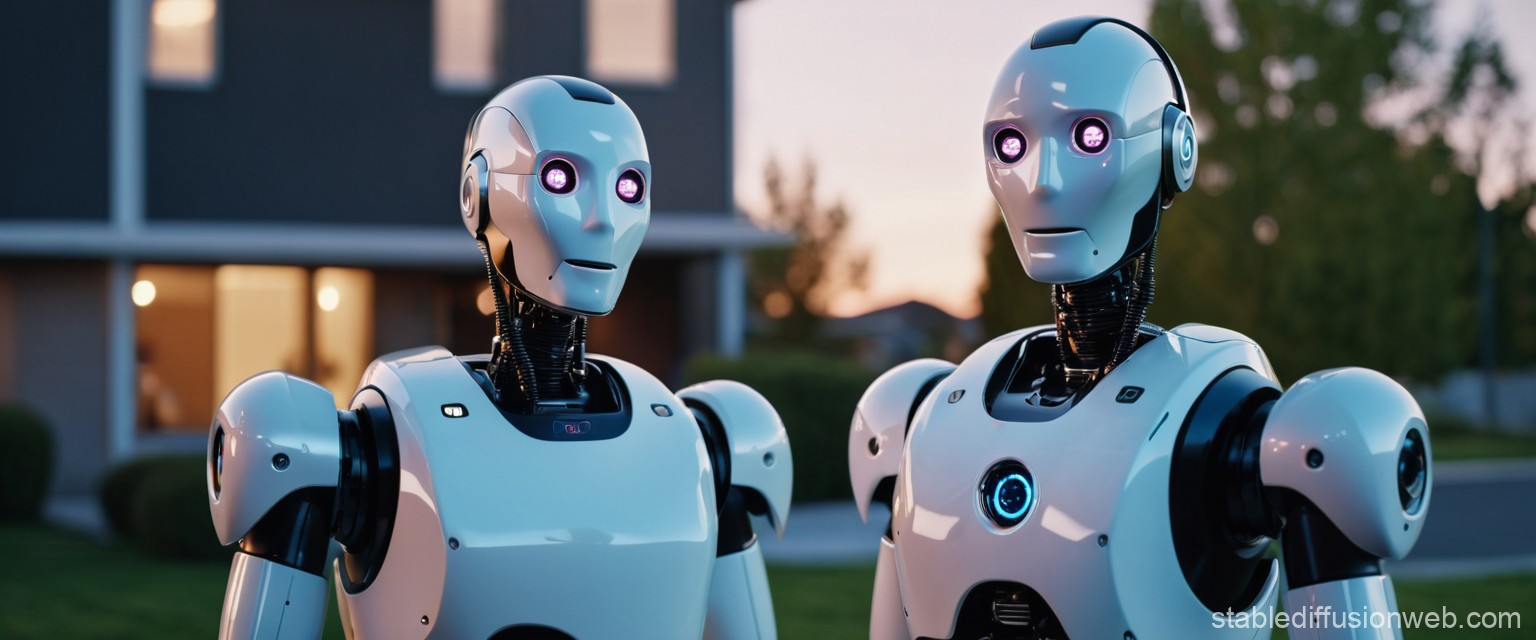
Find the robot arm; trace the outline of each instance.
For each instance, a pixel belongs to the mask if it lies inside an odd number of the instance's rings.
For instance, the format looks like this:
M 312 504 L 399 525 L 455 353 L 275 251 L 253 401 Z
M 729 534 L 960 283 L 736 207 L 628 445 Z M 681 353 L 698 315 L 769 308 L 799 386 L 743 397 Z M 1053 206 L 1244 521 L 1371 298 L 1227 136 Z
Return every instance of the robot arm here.
M 715 472 L 720 527 L 716 559 L 711 584 L 705 635 L 706 639 L 776 638 L 776 627 L 764 563 L 748 514 L 766 516 L 780 537 L 784 531 L 792 495 L 793 465 L 787 434 L 777 413 L 764 397 L 745 385 L 730 381 L 710 381 L 686 388 L 677 394 L 693 413 L 704 436 Z
M 1400 630 L 1389 628 L 1341 628 L 1347 614 L 1393 613 L 1397 608 L 1390 577 L 1381 572 L 1381 558 L 1401 559 L 1408 554 L 1421 532 L 1430 501 L 1431 483 L 1428 429 L 1419 406 L 1405 389 L 1383 374 L 1357 367 L 1322 371 L 1302 378 L 1275 402 L 1264 425 L 1259 460 L 1260 479 L 1285 517 L 1282 538 L 1288 585 L 1286 607 L 1293 620 L 1319 621 L 1331 616 L 1333 624 L 1310 624 L 1290 630 L 1294 639 L 1379 639 L 1400 637 Z
M 898 365 L 875 380 L 859 401 L 850 430 L 848 455 L 851 485 L 861 516 L 867 523 L 871 504 L 878 501 L 890 508 L 907 429 L 918 408 L 939 382 L 956 368 L 954 364 L 936 359 L 922 359 Z M 908 638 L 894 560 L 894 546 L 888 521 L 887 531 L 881 539 L 872 602 L 870 626 L 872 639 L 892 640 Z
M 342 460 L 341 424 L 330 393 L 315 383 L 279 372 L 267 372 L 244 381 L 229 394 L 219 408 L 210 431 L 208 493 L 215 528 L 222 545 L 239 544 L 228 582 L 219 638 L 317 638 L 321 635 L 327 599 L 324 571 L 333 525 L 333 508 Z

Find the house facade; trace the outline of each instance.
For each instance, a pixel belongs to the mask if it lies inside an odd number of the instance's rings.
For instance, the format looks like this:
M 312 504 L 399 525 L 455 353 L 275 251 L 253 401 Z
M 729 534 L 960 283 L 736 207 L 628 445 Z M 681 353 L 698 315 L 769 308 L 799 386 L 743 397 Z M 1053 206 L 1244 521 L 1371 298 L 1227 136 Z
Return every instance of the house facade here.
M 456 190 L 465 129 L 479 106 L 504 85 L 535 74 L 577 75 L 602 82 L 632 106 L 645 129 L 654 170 L 652 226 L 614 314 L 591 323 L 591 350 L 631 360 L 669 380 L 692 353 L 739 351 L 744 330 L 743 251 L 786 240 L 752 225 L 734 210 L 732 191 L 731 0 L 353 0 L 241 3 L 222 0 L 112 0 L 102 3 L 0 3 L 0 91 L 5 105 L 0 134 L 0 400 L 21 402 L 40 412 L 56 429 L 56 492 L 88 493 L 114 461 L 151 450 L 201 451 L 212 410 L 233 385 L 255 372 L 279 368 L 313 378 L 346 402 L 365 364 L 382 353 L 434 343 L 463 354 L 488 351 L 493 324 L 481 255 L 458 219 Z

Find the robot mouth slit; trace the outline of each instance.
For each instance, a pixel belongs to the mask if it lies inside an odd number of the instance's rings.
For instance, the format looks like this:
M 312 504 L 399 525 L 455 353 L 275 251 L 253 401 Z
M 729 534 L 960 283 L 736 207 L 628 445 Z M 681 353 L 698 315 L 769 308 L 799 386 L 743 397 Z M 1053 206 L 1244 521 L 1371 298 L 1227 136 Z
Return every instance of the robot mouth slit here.
M 575 267 L 596 270 L 605 270 L 607 271 L 616 270 L 616 265 L 608 263 L 593 261 L 574 259 L 566 259 L 565 263 Z
M 1061 228 L 1050 228 L 1028 229 L 1024 232 L 1032 235 L 1059 235 L 1080 232 L 1084 229 L 1076 228 L 1059 227 Z

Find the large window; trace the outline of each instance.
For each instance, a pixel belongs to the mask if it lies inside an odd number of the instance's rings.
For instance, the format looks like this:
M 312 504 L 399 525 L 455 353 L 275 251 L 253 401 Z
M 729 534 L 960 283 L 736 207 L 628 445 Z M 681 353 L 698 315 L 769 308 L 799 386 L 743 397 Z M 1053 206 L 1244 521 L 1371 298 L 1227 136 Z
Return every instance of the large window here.
M 216 81 L 218 62 L 217 24 L 218 12 L 218 0 L 153 0 L 151 5 L 147 54 L 147 71 L 149 79 L 159 85 L 181 86 L 194 88 L 210 86 Z
M 277 369 L 315 380 L 334 394 L 338 407 L 346 404 L 373 352 L 373 277 L 369 271 L 353 269 L 231 265 L 215 266 L 145 265 L 139 267 L 131 298 L 137 307 L 138 423 L 141 430 L 206 429 L 218 403 L 236 384 L 257 373 Z
M 595 80 L 639 84 L 666 84 L 672 81 L 676 73 L 675 0 L 586 0 L 586 37 L 588 74 Z
M 493 88 L 497 81 L 497 52 L 499 13 L 499 0 L 433 0 L 434 82 L 441 89 L 452 91 L 482 91 Z

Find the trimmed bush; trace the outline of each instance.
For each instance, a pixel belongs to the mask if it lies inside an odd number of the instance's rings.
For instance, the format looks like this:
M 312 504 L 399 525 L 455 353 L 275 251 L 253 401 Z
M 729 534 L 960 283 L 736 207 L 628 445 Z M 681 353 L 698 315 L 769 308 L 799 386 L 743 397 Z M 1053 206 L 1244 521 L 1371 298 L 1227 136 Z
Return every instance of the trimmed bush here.
M 143 476 L 130 503 L 130 524 L 134 543 L 152 554 L 168 558 L 187 559 L 228 558 L 230 551 L 219 546 L 208 507 L 203 467 L 199 456 L 195 464 L 187 465 L 184 459 L 171 459 L 152 466 Z
M 51 430 L 45 421 L 32 411 L 18 405 L 0 405 L 0 451 L 4 452 L 5 460 L 0 465 L 0 521 L 35 520 L 41 511 L 53 470 L 53 442 Z
M 703 355 L 688 362 L 684 376 L 690 383 L 714 379 L 736 380 L 754 388 L 771 402 L 782 418 L 789 436 L 794 463 L 794 499 L 798 501 L 847 500 L 852 499 L 847 464 L 847 443 L 850 425 L 858 400 L 877 374 L 849 361 L 811 353 L 751 353 L 735 360 Z
M 132 459 L 114 467 L 103 480 L 99 494 L 102 510 L 111 529 L 119 537 L 130 539 L 134 537 L 132 518 L 133 502 L 143 481 L 152 472 L 163 467 L 172 467 L 195 473 L 201 478 L 203 460 L 201 456 L 188 454 L 158 454 Z

